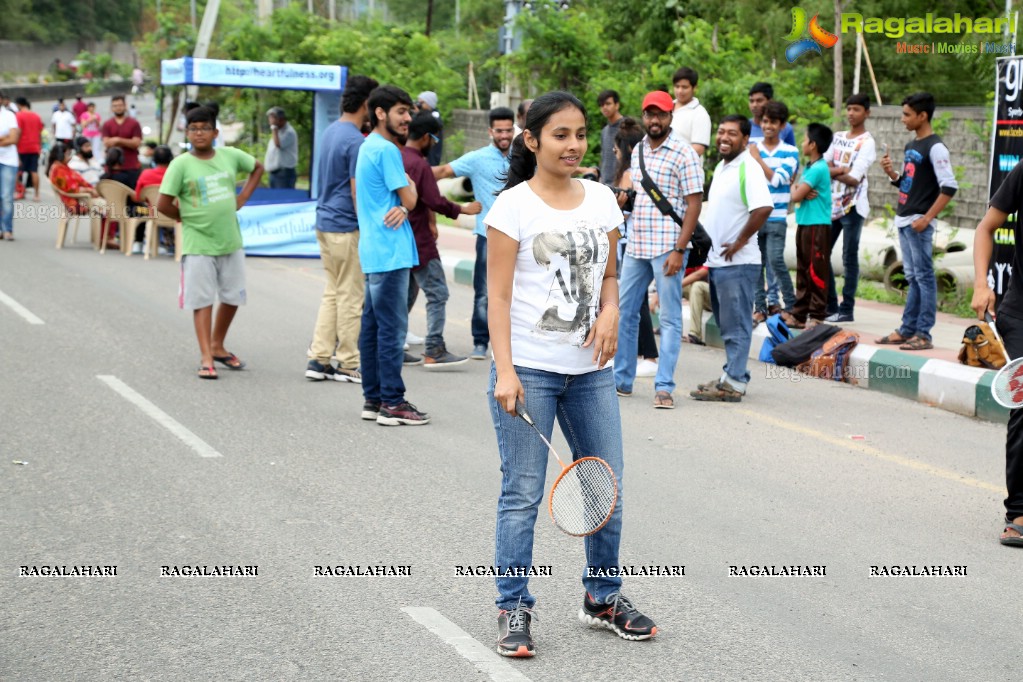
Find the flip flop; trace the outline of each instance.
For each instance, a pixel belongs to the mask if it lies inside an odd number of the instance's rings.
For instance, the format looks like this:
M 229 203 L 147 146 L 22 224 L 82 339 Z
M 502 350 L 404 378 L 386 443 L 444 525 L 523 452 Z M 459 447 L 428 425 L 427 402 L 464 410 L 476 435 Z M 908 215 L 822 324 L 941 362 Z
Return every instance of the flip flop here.
M 1023 537 L 1004 537 L 999 540 L 1002 545 L 1010 546 L 1023 547 Z M 1012 529 L 1023 535 L 1023 526 L 1012 523 L 1006 523 L 1003 527 L 1003 534 L 1005 530 Z
M 213 357 L 214 361 L 222 364 L 232 370 L 241 370 L 245 368 L 246 363 L 242 361 L 232 353 L 225 356 Z
M 930 341 L 918 336 L 914 336 L 899 346 L 900 350 L 912 351 L 927 350 L 935 348 Z
M 210 380 L 214 380 L 218 379 L 217 370 L 212 366 L 199 366 L 197 375 L 199 379 Z
M 901 345 L 907 343 L 909 339 L 901 336 L 898 331 L 894 331 L 885 336 L 875 340 L 875 344 L 886 345 Z

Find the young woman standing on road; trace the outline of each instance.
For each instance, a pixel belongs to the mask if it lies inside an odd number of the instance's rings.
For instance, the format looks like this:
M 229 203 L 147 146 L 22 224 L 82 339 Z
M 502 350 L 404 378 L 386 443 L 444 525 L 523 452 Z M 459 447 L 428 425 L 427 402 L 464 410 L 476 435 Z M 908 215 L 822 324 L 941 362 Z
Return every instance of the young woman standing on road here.
M 614 471 L 622 491 L 622 443 L 621 422 L 610 361 L 616 352 L 619 320 L 616 256 L 617 227 L 624 221 L 612 191 L 599 183 L 573 178 L 587 147 L 585 109 L 579 100 L 567 92 L 550 92 L 536 99 L 529 109 L 522 134 L 513 141 L 507 183 L 484 220 L 488 228 L 488 316 L 494 356 L 490 381 L 490 409 L 496 432 L 503 476 L 497 516 L 495 566 L 502 572 L 523 572 L 531 568 L 534 528 L 542 498 L 549 455 L 545 445 L 525 422 L 516 418 L 516 400 L 521 400 L 542 432 L 550 438 L 556 416 L 575 458 L 593 454 L 606 460 Z M 586 593 L 579 617 L 586 624 L 608 628 L 628 640 L 650 639 L 657 628 L 620 593 L 621 579 L 617 574 L 623 503 L 620 492 L 616 508 L 606 526 L 584 540 L 587 567 L 582 578 Z M 536 653 L 531 630 L 535 597 L 529 593 L 527 576 L 498 577 L 498 652 L 505 656 L 532 656 Z

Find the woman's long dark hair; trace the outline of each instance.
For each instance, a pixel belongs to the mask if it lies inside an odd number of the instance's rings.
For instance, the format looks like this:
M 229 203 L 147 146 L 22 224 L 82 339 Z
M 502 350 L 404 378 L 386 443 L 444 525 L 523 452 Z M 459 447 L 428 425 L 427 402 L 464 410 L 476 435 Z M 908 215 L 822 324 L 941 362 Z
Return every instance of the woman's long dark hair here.
M 562 91 L 552 91 L 544 94 L 534 100 L 527 113 L 525 127 L 539 143 L 542 128 L 546 125 L 552 115 L 568 107 L 576 107 L 583 115 L 585 121 L 587 117 L 587 112 L 582 102 L 570 93 Z M 526 147 L 524 141 L 524 134 L 520 134 L 514 140 L 510 148 L 509 168 L 502 192 L 532 178 L 536 170 L 536 155 Z
M 624 117 L 620 124 L 613 143 L 619 151 L 619 157 L 616 166 L 613 184 L 619 186 L 625 171 L 631 168 L 631 155 L 635 145 L 641 141 L 644 135 L 644 131 L 637 120 L 631 117 Z
M 62 142 L 58 142 L 53 145 L 50 151 L 47 161 L 47 172 L 52 169 L 54 162 L 64 162 L 67 151 L 67 147 Z

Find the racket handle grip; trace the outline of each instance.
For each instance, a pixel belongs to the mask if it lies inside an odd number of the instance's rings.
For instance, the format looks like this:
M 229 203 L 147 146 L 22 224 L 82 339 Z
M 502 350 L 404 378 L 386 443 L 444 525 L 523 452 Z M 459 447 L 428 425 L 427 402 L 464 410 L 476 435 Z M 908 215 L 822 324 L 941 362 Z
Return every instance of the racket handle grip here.
M 524 404 L 520 399 L 516 398 L 515 409 L 516 407 L 516 414 L 526 422 L 531 425 L 535 425 L 531 417 L 526 410 Z

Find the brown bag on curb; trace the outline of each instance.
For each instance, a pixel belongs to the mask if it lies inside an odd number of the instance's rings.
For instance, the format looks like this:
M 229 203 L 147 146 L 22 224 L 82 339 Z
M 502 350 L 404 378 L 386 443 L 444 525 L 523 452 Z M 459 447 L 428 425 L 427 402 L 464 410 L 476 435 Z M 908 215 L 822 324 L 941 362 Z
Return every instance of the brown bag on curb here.
M 959 351 L 958 358 L 961 364 L 989 369 L 999 369 L 1006 364 L 1005 352 L 1004 347 L 986 322 L 979 322 L 977 325 L 972 325 L 965 330 L 963 340 L 963 345 Z
M 832 335 L 819 349 L 814 351 L 809 360 L 797 366 L 798 370 L 812 376 L 837 381 L 856 383 L 852 376 L 849 361 L 849 356 L 858 343 L 859 335 L 854 332 L 844 329 Z

